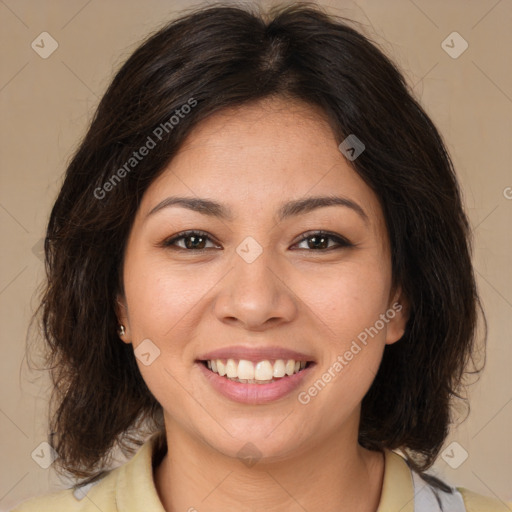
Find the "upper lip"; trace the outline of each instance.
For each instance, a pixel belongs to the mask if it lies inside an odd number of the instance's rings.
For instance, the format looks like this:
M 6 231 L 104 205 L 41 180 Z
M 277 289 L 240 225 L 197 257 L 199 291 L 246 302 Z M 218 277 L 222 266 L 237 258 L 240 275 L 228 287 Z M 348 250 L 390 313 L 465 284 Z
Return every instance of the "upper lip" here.
M 223 359 L 227 359 L 246 360 L 256 362 L 266 360 L 275 360 L 280 359 L 287 360 L 292 359 L 296 361 L 301 361 L 310 362 L 315 360 L 312 356 L 282 347 L 258 347 L 233 346 L 216 349 L 202 355 L 197 359 L 201 361 Z

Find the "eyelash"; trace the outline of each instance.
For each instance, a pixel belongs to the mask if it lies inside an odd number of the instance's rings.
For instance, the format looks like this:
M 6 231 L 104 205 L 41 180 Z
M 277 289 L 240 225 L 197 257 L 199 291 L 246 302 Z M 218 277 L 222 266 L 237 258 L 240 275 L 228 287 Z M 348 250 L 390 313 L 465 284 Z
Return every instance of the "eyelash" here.
M 329 247 L 322 249 L 297 249 L 300 250 L 307 250 L 317 252 L 324 252 L 336 249 L 354 247 L 354 245 L 342 236 L 323 230 L 311 231 L 304 233 L 294 246 L 314 237 L 326 237 L 336 242 L 339 246 Z M 188 249 L 183 247 L 179 247 L 174 244 L 178 241 L 195 235 L 213 242 L 213 239 L 206 232 L 197 230 L 188 230 L 179 233 L 172 237 L 163 241 L 160 245 L 165 248 L 170 248 L 183 251 L 201 253 L 212 248 L 194 249 Z

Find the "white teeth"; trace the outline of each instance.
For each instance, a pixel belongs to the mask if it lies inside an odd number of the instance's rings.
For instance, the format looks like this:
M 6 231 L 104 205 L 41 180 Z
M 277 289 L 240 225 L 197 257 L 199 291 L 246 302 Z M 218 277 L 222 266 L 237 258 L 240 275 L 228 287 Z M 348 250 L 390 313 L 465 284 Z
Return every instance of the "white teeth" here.
M 233 359 L 228 359 L 226 366 L 226 376 L 229 378 L 236 378 L 237 374 L 238 366 Z
M 255 371 L 255 379 L 261 381 L 272 380 L 273 376 L 273 367 L 267 359 L 256 364 Z
M 264 360 L 254 363 L 252 361 L 241 359 L 242 360 L 229 359 L 225 362 L 225 360 L 217 359 L 215 360 L 208 360 L 206 363 L 208 368 L 213 372 L 231 379 L 237 379 L 242 382 L 249 383 L 266 383 L 270 382 L 274 379 L 281 378 L 286 375 L 290 376 L 305 368 L 307 363 L 306 361 L 296 361 L 292 359 L 287 360 L 279 359 L 275 360 L 273 364 L 268 360 Z
M 243 359 L 239 361 L 237 375 L 239 379 L 251 380 L 255 378 L 255 369 L 253 364 L 251 361 L 243 360 Z
M 221 376 L 225 376 L 226 374 L 226 365 L 220 360 L 218 360 L 216 361 L 217 365 L 217 373 Z
M 280 359 L 275 361 L 273 369 L 273 377 L 277 378 L 281 378 L 285 376 L 286 372 L 285 371 L 285 364 L 283 360 Z

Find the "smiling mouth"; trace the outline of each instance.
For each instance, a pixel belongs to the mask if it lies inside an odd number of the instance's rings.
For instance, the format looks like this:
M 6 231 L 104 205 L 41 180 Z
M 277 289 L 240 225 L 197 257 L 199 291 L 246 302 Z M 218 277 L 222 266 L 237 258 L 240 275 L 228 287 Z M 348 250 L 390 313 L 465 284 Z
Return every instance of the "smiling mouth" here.
M 233 382 L 249 384 L 267 384 L 294 375 L 315 364 L 313 361 L 297 361 L 293 359 L 289 359 L 263 360 L 256 362 L 243 359 L 213 359 L 197 361 L 206 367 L 210 371 Z

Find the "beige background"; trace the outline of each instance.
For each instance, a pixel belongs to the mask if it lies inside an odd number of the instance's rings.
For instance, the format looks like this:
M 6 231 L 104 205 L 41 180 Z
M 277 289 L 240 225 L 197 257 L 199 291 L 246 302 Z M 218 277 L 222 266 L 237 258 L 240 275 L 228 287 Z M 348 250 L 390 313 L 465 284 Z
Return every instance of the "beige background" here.
M 48 382 L 45 376 L 28 370 L 24 356 L 27 325 L 36 303 L 36 288 L 44 275 L 39 244 L 66 165 L 112 75 L 142 37 L 176 15 L 180 8 L 198 4 L 167 0 L 137 1 L 59 0 L 0 0 L 0 110 L 1 185 L 0 190 L 0 234 L 2 242 L 0 270 L 1 380 L 0 411 L 0 511 L 9 509 L 22 499 L 60 487 L 53 472 L 38 466 L 30 455 L 46 437 L 45 422 Z M 475 235 L 475 268 L 489 323 L 487 366 L 480 381 L 470 389 L 471 413 L 468 419 L 453 431 L 445 446 L 455 441 L 446 458 L 452 465 L 466 450 L 469 458 L 454 470 L 441 457 L 434 467 L 437 474 L 454 484 L 512 501 L 512 392 L 510 363 L 512 359 L 512 227 L 512 74 L 510 52 L 512 45 L 512 0 L 454 1 L 398 0 L 322 1 L 331 11 L 362 22 L 365 31 L 396 60 L 446 140 L 463 187 L 466 205 Z M 42 31 L 50 33 L 60 46 L 48 59 L 42 59 L 30 46 Z M 455 30 L 470 44 L 467 50 L 455 60 L 444 51 L 440 43 Z

